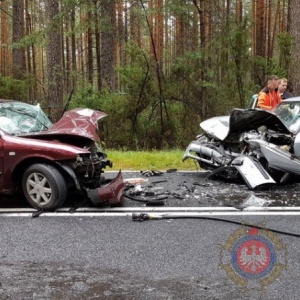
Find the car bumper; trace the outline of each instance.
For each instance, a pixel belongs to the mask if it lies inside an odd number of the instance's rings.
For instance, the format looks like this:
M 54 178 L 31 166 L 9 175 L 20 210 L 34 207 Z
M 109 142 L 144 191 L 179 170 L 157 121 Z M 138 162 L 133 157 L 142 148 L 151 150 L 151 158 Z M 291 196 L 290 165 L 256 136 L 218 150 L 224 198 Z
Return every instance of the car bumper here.
M 123 179 L 123 177 L 121 171 L 119 171 L 118 175 L 111 181 L 107 184 L 98 188 L 94 189 L 90 189 L 86 191 L 90 200 L 96 205 L 101 205 L 118 206 L 122 205 L 124 200 L 123 191 L 125 185 Z

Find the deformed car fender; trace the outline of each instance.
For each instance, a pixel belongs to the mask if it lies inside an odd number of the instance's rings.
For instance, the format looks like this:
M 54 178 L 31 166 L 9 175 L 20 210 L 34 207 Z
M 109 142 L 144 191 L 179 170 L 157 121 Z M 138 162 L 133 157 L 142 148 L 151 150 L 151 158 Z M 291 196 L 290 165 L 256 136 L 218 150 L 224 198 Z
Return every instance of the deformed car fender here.
M 58 163 L 60 162 L 54 162 L 63 169 L 73 180 L 75 184 L 77 190 L 81 190 L 80 184 L 74 171 L 71 167 L 64 164 Z
M 220 167 L 214 170 L 209 176 L 213 174 L 217 174 L 225 171 L 236 170 L 240 175 L 250 190 L 255 189 L 259 187 L 268 186 L 276 184 L 276 182 L 270 175 L 263 167 L 258 160 L 250 156 L 245 155 L 241 155 L 233 160 L 230 165 Z
M 258 161 L 254 158 L 249 156 L 243 155 L 233 160 L 230 167 L 234 167 L 240 174 L 244 180 L 249 189 L 253 189 L 257 188 L 259 186 L 276 184 L 276 182 L 268 173 Z
M 291 172 L 295 174 L 300 174 L 300 162 L 299 158 L 290 153 L 290 152 L 283 150 L 279 147 L 273 144 L 260 141 L 259 141 L 261 149 L 261 151 L 271 167 L 286 172 Z
M 95 205 L 101 205 L 108 204 L 112 206 L 117 206 L 122 205 L 123 201 L 124 201 L 123 190 L 125 185 L 124 183 L 122 174 L 120 170 L 117 176 L 111 181 L 108 184 L 95 189 L 87 189 L 86 191 L 89 198 Z

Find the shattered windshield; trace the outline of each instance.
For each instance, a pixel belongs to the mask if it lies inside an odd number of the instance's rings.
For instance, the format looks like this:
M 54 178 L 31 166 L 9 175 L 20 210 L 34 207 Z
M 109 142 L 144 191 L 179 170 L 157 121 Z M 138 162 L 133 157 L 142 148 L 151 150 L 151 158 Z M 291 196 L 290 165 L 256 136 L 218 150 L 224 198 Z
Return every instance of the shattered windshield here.
M 15 135 L 25 133 L 38 132 L 46 130 L 53 124 L 51 122 L 42 110 L 39 104 L 37 105 L 31 105 L 26 103 L 18 102 L 4 102 L 0 104 L 0 129 L 10 134 Z
M 291 131 L 295 133 L 299 131 L 300 129 L 300 102 L 287 102 L 283 101 L 285 102 L 281 102 L 281 104 L 275 108 L 274 112 L 279 118 L 286 126 Z

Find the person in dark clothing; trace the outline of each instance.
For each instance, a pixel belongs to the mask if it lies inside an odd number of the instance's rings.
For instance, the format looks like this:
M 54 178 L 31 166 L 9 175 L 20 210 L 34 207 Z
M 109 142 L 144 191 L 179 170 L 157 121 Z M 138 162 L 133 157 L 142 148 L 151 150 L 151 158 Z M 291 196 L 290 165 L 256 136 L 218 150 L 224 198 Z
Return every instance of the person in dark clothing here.
M 278 80 L 278 91 L 281 96 L 281 98 L 282 100 L 287 99 L 293 97 L 294 97 L 294 95 L 288 91 L 287 90 L 288 80 L 286 78 L 282 78 Z

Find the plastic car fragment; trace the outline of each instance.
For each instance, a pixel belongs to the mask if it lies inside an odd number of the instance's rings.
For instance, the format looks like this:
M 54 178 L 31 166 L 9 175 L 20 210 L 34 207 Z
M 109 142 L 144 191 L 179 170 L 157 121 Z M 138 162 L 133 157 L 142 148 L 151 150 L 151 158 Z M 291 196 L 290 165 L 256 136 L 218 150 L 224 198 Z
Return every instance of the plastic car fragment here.
M 90 200 L 96 205 L 105 205 L 118 206 L 122 205 L 122 204 L 124 200 L 123 193 L 124 185 L 123 177 L 121 171 L 119 171 L 118 175 L 109 183 L 108 184 L 95 189 L 89 189 L 87 190 L 87 194 Z

